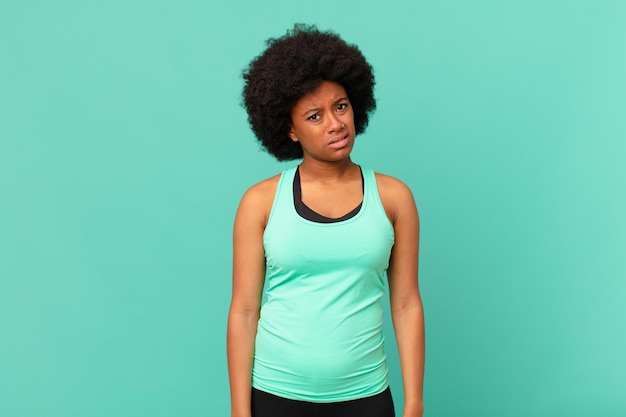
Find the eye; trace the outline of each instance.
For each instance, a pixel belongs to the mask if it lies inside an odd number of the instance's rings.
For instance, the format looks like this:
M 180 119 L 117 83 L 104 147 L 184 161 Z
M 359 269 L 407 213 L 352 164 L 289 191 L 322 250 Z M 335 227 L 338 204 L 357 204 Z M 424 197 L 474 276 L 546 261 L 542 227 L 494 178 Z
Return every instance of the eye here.
M 310 120 L 315 121 L 319 120 L 320 116 L 320 115 L 316 113 L 317 114 L 314 114 L 307 118 L 307 120 Z
M 337 110 L 339 111 L 347 109 L 348 105 L 348 103 L 342 103 L 337 106 Z

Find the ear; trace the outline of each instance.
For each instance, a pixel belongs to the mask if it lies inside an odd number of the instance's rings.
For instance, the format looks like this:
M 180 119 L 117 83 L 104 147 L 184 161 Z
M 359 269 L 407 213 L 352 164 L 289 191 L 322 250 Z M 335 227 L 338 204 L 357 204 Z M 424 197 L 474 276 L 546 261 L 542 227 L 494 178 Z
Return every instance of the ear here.
M 289 127 L 288 135 L 291 139 L 294 142 L 298 142 L 299 140 L 292 126 Z

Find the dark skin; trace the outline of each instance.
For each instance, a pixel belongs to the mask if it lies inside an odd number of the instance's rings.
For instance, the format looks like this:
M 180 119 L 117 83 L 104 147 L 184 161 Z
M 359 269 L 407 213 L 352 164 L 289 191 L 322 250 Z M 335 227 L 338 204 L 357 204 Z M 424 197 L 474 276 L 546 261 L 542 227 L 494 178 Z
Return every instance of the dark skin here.
M 356 207 L 363 199 L 359 167 L 350 160 L 350 153 L 354 144 L 354 125 L 352 108 L 347 95 L 342 86 L 336 83 L 324 82 L 313 92 L 302 97 L 291 112 L 292 124 L 288 134 L 292 141 L 300 143 L 303 149 L 304 157 L 300 168 L 303 202 L 315 211 L 327 217 L 335 218 L 340 217 Z
M 317 89 L 301 98 L 294 107 L 291 115 L 292 121 L 288 134 L 291 140 L 301 143 L 304 155 L 300 168 L 303 200 L 313 210 L 327 217 L 340 217 L 355 208 L 363 199 L 359 167 L 350 160 L 355 135 L 353 115 L 349 100 L 343 86 L 325 80 Z M 243 196 L 236 216 L 234 229 L 233 276 L 233 290 L 228 327 L 228 354 L 231 396 L 231 417 L 251 417 L 251 374 L 255 339 L 265 275 L 263 236 L 280 176 L 276 175 L 250 188 Z M 400 358 L 405 399 L 404 417 L 421 417 L 423 412 L 424 330 L 423 310 L 418 285 L 419 219 L 413 196 L 407 186 L 393 177 L 376 173 L 378 190 L 387 215 L 394 229 L 395 241 L 389 262 L 388 274 L 391 312 Z

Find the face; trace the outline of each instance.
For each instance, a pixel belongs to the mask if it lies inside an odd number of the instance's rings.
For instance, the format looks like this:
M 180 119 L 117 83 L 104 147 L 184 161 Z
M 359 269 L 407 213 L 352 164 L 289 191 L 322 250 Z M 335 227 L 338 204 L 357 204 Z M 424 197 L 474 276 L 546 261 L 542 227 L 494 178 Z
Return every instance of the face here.
M 292 110 L 291 115 L 292 123 L 289 132 L 289 137 L 295 142 L 299 142 L 303 149 L 305 159 L 311 158 L 323 161 L 337 161 L 348 157 L 353 147 L 355 133 L 352 107 L 344 88 L 338 82 L 324 81 L 313 91 L 300 98 Z

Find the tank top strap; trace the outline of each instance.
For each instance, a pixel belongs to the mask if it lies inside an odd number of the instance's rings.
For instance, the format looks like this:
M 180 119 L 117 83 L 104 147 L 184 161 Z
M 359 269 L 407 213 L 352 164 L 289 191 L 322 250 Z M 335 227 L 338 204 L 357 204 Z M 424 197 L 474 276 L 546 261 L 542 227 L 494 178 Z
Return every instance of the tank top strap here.
M 364 192 L 364 203 L 366 199 L 367 201 L 366 205 L 371 209 L 375 210 L 382 214 L 387 218 L 386 212 L 382 203 L 378 189 L 375 173 L 371 168 L 361 167 L 363 175 L 365 187 Z
M 297 166 L 294 167 L 288 168 L 282 171 L 276 190 L 272 206 L 268 220 L 268 225 L 271 223 L 273 218 L 277 216 L 280 218 L 282 216 L 289 216 L 293 205 L 293 189 L 292 185 Z

